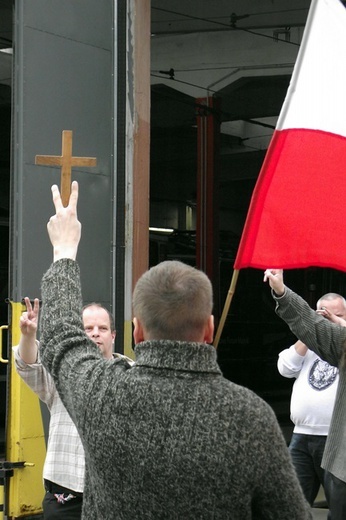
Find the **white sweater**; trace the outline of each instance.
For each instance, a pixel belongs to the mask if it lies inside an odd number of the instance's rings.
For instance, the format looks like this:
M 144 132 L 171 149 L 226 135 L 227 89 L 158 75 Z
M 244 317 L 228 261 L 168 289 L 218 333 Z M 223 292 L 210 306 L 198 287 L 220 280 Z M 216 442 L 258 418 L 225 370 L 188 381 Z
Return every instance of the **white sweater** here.
M 291 400 L 291 419 L 295 426 L 293 432 L 312 435 L 327 435 L 331 419 L 339 377 L 337 368 L 320 359 L 317 354 L 309 349 L 304 357 L 297 353 L 293 345 L 289 348 L 284 350 L 279 354 L 278 365 L 278 369 L 281 375 L 288 378 L 297 378 L 293 385 Z

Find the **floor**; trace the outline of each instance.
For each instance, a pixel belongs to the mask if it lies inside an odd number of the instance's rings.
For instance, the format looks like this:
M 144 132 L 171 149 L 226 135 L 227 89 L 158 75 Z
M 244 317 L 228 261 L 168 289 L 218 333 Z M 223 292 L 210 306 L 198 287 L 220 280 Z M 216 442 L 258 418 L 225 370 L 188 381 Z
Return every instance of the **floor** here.
M 328 510 L 325 509 L 313 508 L 313 519 L 316 520 L 327 520 Z
M 325 498 L 324 492 L 322 488 L 320 488 L 320 490 L 316 499 L 315 504 L 316 505 L 321 506 L 313 508 L 313 519 L 316 520 L 326 520 L 327 518 L 328 513 L 328 509 L 326 509 Z

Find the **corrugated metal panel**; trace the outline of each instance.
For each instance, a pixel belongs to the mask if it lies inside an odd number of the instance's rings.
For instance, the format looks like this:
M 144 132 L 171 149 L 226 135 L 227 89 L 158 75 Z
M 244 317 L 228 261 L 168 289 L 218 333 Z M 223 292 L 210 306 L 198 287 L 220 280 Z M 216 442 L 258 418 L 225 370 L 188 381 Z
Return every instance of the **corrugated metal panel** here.
M 96 300 L 110 305 L 110 282 L 112 222 L 113 150 L 113 3 L 109 0 L 92 1 L 88 0 L 60 1 L 33 0 L 28 2 L 21 0 L 16 5 L 14 96 L 14 134 L 11 215 L 13 241 L 11 245 L 10 286 L 10 298 L 17 302 L 25 295 L 32 297 L 39 295 L 40 279 L 52 260 L 51 249 L 45 226 L 53 211 L 50 190 L 51 184 L 60 182 L 60 167 L 35 166 L 35 155 L 61 155 L 61 135 L 63 130 L 73 130 L 73 156 L 97 156 L 97 166 L 93 168 L 74 168 L 73 177 L 80 182 L 79 217 L 83 226 L 83 234 L 78 257 L 82 274 L 85 301 Z

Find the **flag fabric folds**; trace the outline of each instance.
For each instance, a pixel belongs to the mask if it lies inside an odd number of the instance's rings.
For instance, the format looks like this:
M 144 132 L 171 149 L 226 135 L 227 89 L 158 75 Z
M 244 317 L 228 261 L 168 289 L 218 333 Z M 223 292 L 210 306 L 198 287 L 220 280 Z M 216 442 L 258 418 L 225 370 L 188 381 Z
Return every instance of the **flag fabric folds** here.
M 340 0 L 312 0 L 302 41 L 287 94 L 256 185 L 253 194 L 234 266 L 235 270 L 250 267 L 263 269 L 268 268 L 302 268 L 312 266 L 333 268 L 346 271 L 346 10 Z

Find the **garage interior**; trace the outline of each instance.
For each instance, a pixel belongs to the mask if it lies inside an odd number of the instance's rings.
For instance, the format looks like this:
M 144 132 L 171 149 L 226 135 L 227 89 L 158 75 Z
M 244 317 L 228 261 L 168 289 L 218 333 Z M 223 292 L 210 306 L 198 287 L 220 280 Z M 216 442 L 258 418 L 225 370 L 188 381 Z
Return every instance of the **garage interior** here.
M 310 4 L 309 0 L 265 0 L 258 2 L 247 0 L 151 0 L 151 64 L 150 233 L 150 265 L 174 258 L 205 268 L 213 280 L 216 322 L 220 317 L 232 277 L 233 265 L 252 193 L 286 93 L 303 33 Z M 218 348 L 218 359 L 224 375 L 233 381 L 251 388 L 272 405 L 284 430 L 290 434 L 289 401 L 292 382 L 279 376 L 276 366 L 278 353 L 295 341 L 286 326 L 274 313 L 274 306 L 268 286 L 264 286 L 262 272 L 246 268 L 240 274 L 236 290 Z M 0 235 L 2 246 L 0 254 L 0 306 L 6 314 L 8 248 L 11 127 L 12 37 L 12 0 L 0 0 Z M 313 306 L 321 294 L 330 291 L 346 294 L 344 274 L 332 270 L 312 268 L 286 272 L 286 282 Z

